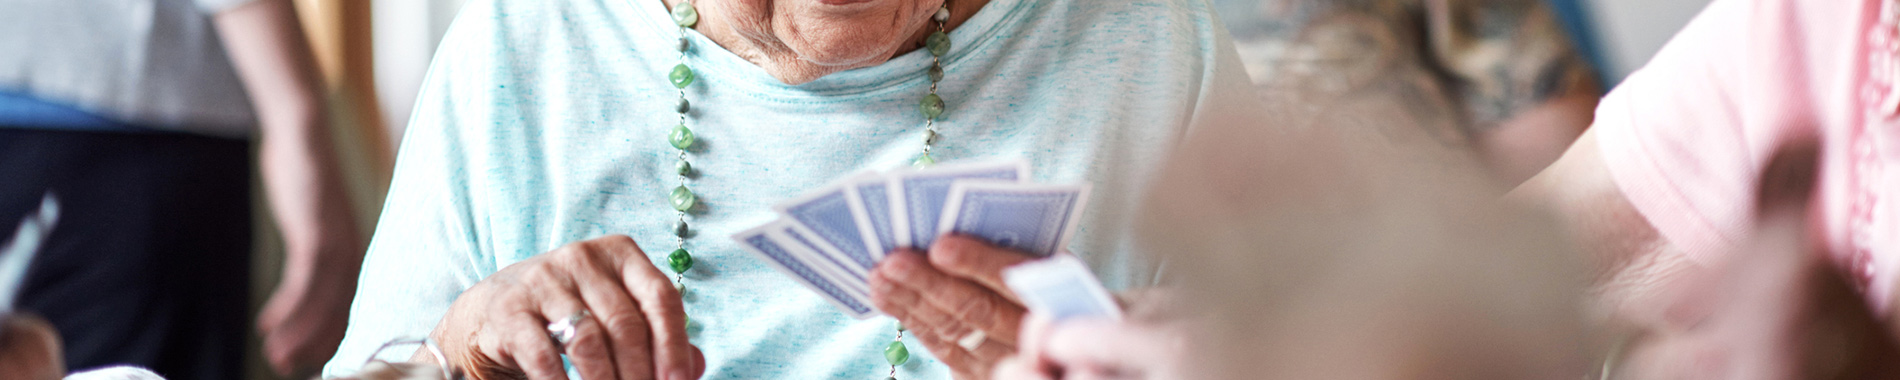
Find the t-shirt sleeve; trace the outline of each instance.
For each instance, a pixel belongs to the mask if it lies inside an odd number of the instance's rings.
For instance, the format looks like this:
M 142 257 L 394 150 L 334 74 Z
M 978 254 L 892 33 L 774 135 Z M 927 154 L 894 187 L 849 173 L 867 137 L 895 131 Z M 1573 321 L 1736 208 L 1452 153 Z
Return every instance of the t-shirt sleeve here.
M 1693 257 L 1702 260 L 1734 249 L 1753 224 L 1755 191 L 1761 167 L 1778 144 L 1799 133 L 1813 133 L 1817 97 L 1830 92 L 1813 67 L 1827 67 L 1827 58 L 1856 39 L 1815 23 L 1850 24 L 1854 19 L 1822 21 L 1836 16 L 1830 1 L 1804 5 L 1798 0 L 1715 0 L 1667 44 L 1650 62 L 1616 87 L 1598 106 L 1594 127 L 1606 165 L 1625 196 L 1667 240 Z
M 486 214 L 480 206 L 484 199 L 482 148 L 468 126 L 489 122 L 474 104 L 486 101 L 486 91 L 474 90 L 489 84 L 484 79 L 481 43 L 479 30 L 461 30 L 464 23 L 458 22 L 446 37 L 419 94 L 414 114 L 403 138 L 392 181 L 376 230 L 366 254 L 345 336 L 337 352 L 323 370 L 324 377 L 346 376 L 359 370 L 368 359 L 407 360 L 417 347 L 402 347 L 376 353 L 377 348 L 390 340 L 426 337 L 463 291 L 495 271 L 497 265 L 490 245 L 478 237 L 487 236 Z M 477 6 L 478 11 L 464 13 L 465 17 L 485 17 Z

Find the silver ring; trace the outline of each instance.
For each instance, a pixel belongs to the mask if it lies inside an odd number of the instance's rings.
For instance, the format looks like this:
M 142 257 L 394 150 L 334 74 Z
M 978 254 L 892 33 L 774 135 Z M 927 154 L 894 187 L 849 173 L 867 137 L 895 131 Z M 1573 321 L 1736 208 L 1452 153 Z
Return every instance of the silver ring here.
M 973 351 L 982 345 L 987 340 L 987 335 L 983 330 L 977 329 L 967 334 L 957 340 L 957 345 L 967 351 Z
M 569 343 L 571 343 L 577 334 L 577 326 L 583 319 L 588 317 L 592 314 L 586 309 L 582 309 L 577 312 L 563 319 L 555 321 L 547 326 L 547 330 L 550 338 L 555 342 L 558 348 L 564 351 Z

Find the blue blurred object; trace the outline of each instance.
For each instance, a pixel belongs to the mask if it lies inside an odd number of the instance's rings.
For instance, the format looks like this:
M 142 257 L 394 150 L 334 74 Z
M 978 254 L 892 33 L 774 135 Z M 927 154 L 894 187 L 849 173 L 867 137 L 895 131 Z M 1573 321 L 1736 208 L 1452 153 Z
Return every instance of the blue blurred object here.
M 141 128 L 111 120 L 76 108 L 43 100 L 29 95 L 11 92 L 0 91 L 0 127 L 26 128 L 56 130 L 131 132 L 146 131 Z
M 1583 0 L 1545 0 L 1570 37 L 1576 49 L 1592 67 L 1601 86 L 1607 91 L 1616 80 L 1611 78 L 1609 61 L 1599 43 L 1595 25 Z

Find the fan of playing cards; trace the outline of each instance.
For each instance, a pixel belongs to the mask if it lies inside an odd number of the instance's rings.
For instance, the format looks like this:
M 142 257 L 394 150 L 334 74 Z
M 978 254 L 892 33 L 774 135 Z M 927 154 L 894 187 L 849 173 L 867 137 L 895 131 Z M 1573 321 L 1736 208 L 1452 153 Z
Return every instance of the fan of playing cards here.
M 940 235 L 952 233 L 977 237 L 995 245 L 1042 258 L 1063 250 L 1077 225 L 1090 193 L 1088 184 L 1060 185 L 1026 183 L 1029 168 L 1023 161 L 941 165 L 923 169 L 862 173 L 774 206 L 782 218 L 732 236 L 742 247 L 798 280 L 850 315 L 862 319 L 878 313 L 871 306 L 867 276 L 886 254 L 900 247 L 928 247 Z M 1090 302 L 1081 307 L 1054 307 L 1062 309 L 1118 309 L 1086 267 L 1081 265 L 1079 279 L 1070 267 L 1065 280 L 1019 282 L 1069 287 L 1080 286 L 1090 289 L 1052 289 L 1041 294 L 1091 294 L 1086 298 L 1062 302 Z

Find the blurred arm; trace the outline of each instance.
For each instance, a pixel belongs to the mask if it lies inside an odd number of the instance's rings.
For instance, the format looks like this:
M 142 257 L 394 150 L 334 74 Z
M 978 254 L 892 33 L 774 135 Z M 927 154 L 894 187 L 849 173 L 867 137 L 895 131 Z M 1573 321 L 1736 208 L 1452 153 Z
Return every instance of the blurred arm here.
M 1483 0 L 1432 0 L 1424 2 L 1428 41 L 1432 51 L 1429 61 L 1454 79 L 1470 118 L 1473 142 L 1496 176 L 1514 185 L 1534 175 L 1565 153 L 1565 149 L 1591 124 L 1601 92 L 1592 70 L 1583 60 L 1549 6 L 1542 2 Z M 1509 33 L 1484 32 L 1485 30 L 1505 30 Z
M 1584 251 L 1598 264 L 1595 284 L 1601 306 L 1615 318 L 1642 328 L 1657 328 L 1671 325 L 1666 283 L 1678 280 L 1698 267 L 1683 251 L 1669 244 L 1635 207 L 1618 187 L 1601 154 L 1595 129 L 1584 132 L 1568 150 L 1545 170 L 1528 180 L 1507 197 L 1518 203 L 1540 206 L 1558 216 Z
M 260 0 L 217 13 L 214 22 L 260 117 L 261 129 L 259 160 L 268 201 L 285 243 L 286 256 L 283 280 L 260 316 L 259 328 L 265 335 L 266 355 L 281 374 L 300 369 L 313 369 L 333 353 L 342 336 L 364 249 L 330 136 L 318 70 L 292 4 L 287 0 Z

